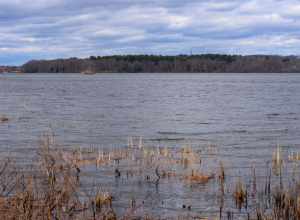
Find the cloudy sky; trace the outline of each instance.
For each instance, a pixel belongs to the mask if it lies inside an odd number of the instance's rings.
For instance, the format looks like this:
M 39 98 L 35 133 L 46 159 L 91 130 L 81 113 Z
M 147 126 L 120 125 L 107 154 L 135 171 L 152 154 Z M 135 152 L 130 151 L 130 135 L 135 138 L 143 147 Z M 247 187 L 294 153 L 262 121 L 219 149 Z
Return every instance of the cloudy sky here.
M 0 64 L 21 64 L 31 59 L 48 59 L 62 57 L 86 57 L 92 55 L 130 54 L 174 54 L 207 53 L 252 54 L 278 54 L 287 55 L 291 54 L 300 55 L 300 0 L 294 0 L 0 0 Z

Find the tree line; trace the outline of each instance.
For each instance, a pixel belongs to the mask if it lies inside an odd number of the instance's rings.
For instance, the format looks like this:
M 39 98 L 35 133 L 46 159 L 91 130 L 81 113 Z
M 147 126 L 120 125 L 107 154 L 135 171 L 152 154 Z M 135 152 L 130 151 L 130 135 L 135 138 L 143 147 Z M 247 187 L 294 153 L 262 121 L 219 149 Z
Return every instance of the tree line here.
M 104 56 L 91 56 L 88 58 L 80 59 L 75 57 L 66 59 L 46 60 L 33 60 L 26 63 L 21 67 L 22 71 L 28 73 L 79 73 L 87 71 L 97 73 L 162 73 L 160 72 L 169 73 L 209 73 L 216 72 L 249 73 L 292 72 L 300 72 L 300 59 L 295 56 L 252 55 L 248 56 L 233 55 L 215 54 L 203 54 L 199 55 L 183 55 L 173 56 L 151 55 L 126 55 Z

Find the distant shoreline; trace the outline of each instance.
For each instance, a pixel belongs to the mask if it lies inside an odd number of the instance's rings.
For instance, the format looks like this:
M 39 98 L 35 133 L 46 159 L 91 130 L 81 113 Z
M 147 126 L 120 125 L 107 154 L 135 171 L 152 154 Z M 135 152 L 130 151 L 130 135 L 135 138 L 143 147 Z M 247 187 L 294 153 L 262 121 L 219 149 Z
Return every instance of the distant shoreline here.
M 203 54 L 201 55 L 188 55 L 168 56 L 146 55 L 133 55 L 111 56 L 106 56 L 102 57 L 98 56 L 92 56 L 88 58 L 75 58 L 48 60 L 32 60 L 19 67 L 0 67 L 0 72 L 33 73 L 80 73 L 88 75 L 92 75 L 98 73 L 300 73 L 300 58 L 296 56 L 256 55 L 249 55 L 245 56 L 237 55 L 209 54 Z
M 298 75 L 300 76 L 300 72 L 167 72 L 169 73 L 163 72 L 134 72 L 136 73 L 130 72 L 99 72 L 91 74 L 75 73 L 65 73 L 57 72 L 59 73 L 43 72 L 36 73 L 12 72 L 0 72 L 0 76 L 3 75 L 9 76 L 10 75 L 21 75 L 19 76 L 26 75 L 58 75 L 56 76 L 63 75 L 85 75 L 89 76 L 102 75 L 126 74 L 141 75 L 163 75 L 161 74 L 170 75 L 185 75 L 189 74 L 196 75 L 216 75 L 214 76 L 221 75 L 231 75 L 229 74 L 236 75 L 245 75 L 249 76 L 262 75 L 268 76 L 269 75 L 285 75 L 289 74 Z

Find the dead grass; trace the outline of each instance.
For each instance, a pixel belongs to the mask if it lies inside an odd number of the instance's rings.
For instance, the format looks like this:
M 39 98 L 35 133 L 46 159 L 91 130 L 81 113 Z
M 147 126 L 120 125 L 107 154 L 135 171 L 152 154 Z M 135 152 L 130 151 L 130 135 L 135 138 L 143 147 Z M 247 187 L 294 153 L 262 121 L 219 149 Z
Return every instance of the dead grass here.
M 127 179 L 140 176 L 146 182 L 153 182 L 158 185 L 164 180 L 169 181 L 175 180 L 179 183 L 202 184 L 210 184 L 216 178 L 219 183 L 215 185 L 220 188 L 217 192 L 220 196 L 220 210 L 219 219 L 223 219 L 221 214 L 226 212 L 228 197 L 236 206 L 237 210 L 245 210 L 248 219 L 267 220 L 282 220 L 286 219 L 296 220 L 300 219 L 300 183 L 296 181 L 292 184 L 285 187 L 281 183 L 279 187 L 274 187 L 275 183 L 271 181 L 272 169 L 266 171 L 267 179 L 265 186 L 261 186 L 257 180 L 256 170 L 252 167 L 252 180 L 247 183 L 240 177 L 233 188 L 227 186 L 230 175 L 225 174 L 225 168 L 221 162 L 217 172 L 209 172 L 202 167 L 204 162 L 199 152 L 195 152 L 191 147 L 184 147 L 180 149 L 164 147 L 146 147 L 141 138 L 137 140 L 138 144 L 134 146 L 134 140 L 130 138 L 128 147 L 111 149 L 76 149 L 63 151 L 56 143 L 52 135 L 44 135 L 40 142 L 40 147 L 37 154 L 37 160 L 33 162 L 33 172 L 25 172 L 12 161 L 4 158 L 0 164 L 0 219 L 23 219 L 27 220 L 36 219 L 91 219 L 112 220 L 155 219 L 144 213 L 137 216 L 137 211 L 143 204 L 139 205 L 132 201 L 126 213 L 121 217 L 116 214 L 114 207 L 114 201 L 120 198 L 114 198 L 111 193 L 101 190 L 101 184 L 95 192 L 89 194 L 82 191 L 80 186 L 83 178 L 82 172 L 86 166 L 94 166 L 98 168 L 100 173 L 102 167 L 110 168 L 111 172 L 106 173 L 117 178 L 124 175 Z M 272 157 L 273 164 L 279 165 L 284 163 L 284 158 L 278 148 Z M 235 219 L 235 212 L 227 211 L 227 219 Z M 252 188 L 252 197 L 248 195 L 247 186 Z M 251 211 L 247 209 L 250 202 L 252 204 Z M 265 189 L 260 192 L 260 186 Z M 188 216 L 181 219 L 190 219 Z M 202 219 L 198 217 L 194 219 Z
M 206 184 L 212 179 L 214 179 L 214 174 L 208 175 L 206 175 L 197 171 L 194 171 L 190 174 L 192 175 L 185 176 L 185 180 L 189 181 L 191 183 Z
M 236 184 L 235 189 L 233 194 L 233 198 L 234 197 L 237 208 L 240 209 L 244 206 L 248 204 L 246 204 L 247 202 L 247 198 L 248 194 L 246 189 L 245 188 L 245 187 L 240 178 L 239 178 L 238 182 Z
M 53 135 L 46 135 L 41 138 L 40 147 L 37 152 L 37 160 L 32 163 L 32 172 L 26 172 L 19 168 L 16 168 L 10 160 L 4 161 L 0 167 L 0 201 L 0 219 L 23 219 L 27 220 L 36 219 L 92 219 L 115 220 L 119 218 L 123 220 L 140 219 L 155 219 L 145 214 L 136 216 L 136 212 L 137 206 L 133 207 L 121 218 L 117 216 L 114 210 L 113 202 L 114 198 L 110 193 L 99 190 L 93 194 L 87 194 L 82 191 L 80 187 L 82 175 L 82 168 L 86 166 L 97 166 L 95 167 L 107 166 L 112 168 L 121 163 L 131 164 L 128 170 L 121 170 L 117 169 L 111 174 L 115 176 L 116 170 L 121 174 L 127 173 L 128 178 L 132 175 L 145 175 L 145 181 L 149 181 L 153 180 L 157 184 L 165 178 L 178 178 L 180 181 L 185 172 L 179 152 L 165 147 L 158 150 L 155 148 L 146 148 L 140 138 L 138 148 L 133 147 L 106 151 L 93 150 L 85 151 L 81 149 L 65 151 L 60 150 L 60 146 L 56 144 Z M 197 183 L 205 184 L 214 177 L 194 172 L 187 178 L 188 180 Z M 185 156 L 189 161 L 189 166 L 193 164 L 195 154 L 185 152 L 194 156 Z M 174 164 L 179 169 L 173 169 Z
M 111 197 L 98 193 L 94 200 L 83 201 L 79 197 L 80 190 L 79 186 L 80 182 L 80 170 L 73 160 L 68 161 L 63 158 L 61 152 L 52 149 L 53 145 L 51 138 L 47 137 L 42 140 L 38 155 L 38 161 L 35 167 L 35 171 L 36 175 L 32 176 L 21 170 L 17 170 L 8 162 L 2 163 L 0 176 L 3 183 L 2 194 L 0 198 L 0 218 L 5 219 L 77 219 L 104 219 L 111 219 L 113 211 L 109 205 L 106 209 L 98 209 L 98 207 L 111 202 Z

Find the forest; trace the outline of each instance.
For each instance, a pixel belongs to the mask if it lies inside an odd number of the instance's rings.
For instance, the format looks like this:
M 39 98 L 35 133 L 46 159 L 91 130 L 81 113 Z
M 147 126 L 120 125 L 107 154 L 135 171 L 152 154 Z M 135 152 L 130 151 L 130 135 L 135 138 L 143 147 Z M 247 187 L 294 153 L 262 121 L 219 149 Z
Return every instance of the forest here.
M 255 55 L 242 56 L 240 55 L 206 54 L 200 55 L 184 55 L 172 56 L 150 55 L 126 55 L 104 56 L 91 56 L 88 58 L 78 58 L 74 57 L 66 59 L 44 60 L 33 60 L 28 62 L 21 66 L 22 72 L 27 73 L 82 73 L 87 71 L 93 73 L 293 73 L 300 72 L 300 59 L 296 56 Z

